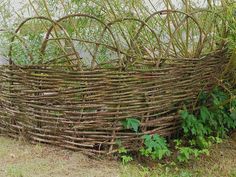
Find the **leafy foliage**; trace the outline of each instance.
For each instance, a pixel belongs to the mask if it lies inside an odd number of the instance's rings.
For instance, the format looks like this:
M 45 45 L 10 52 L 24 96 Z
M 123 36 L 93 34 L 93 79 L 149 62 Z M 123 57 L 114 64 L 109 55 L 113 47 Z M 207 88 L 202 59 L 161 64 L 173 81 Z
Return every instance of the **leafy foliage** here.
M 133 159 L 129 154 L 128 156 L 128 150 L 123 147 L 120 147 L 118 151 L 118 152 L 120 155 L 121 161 L 122 159 L 122 164 L 125 165 L 134 160 Z
M 122 147 L 122 143 L 121 140 L 117 139 L 119 140 L 116 140 L 116 143 L 119 147 L 118 152 L 119 154 L 123 165 L 127 165 L 129 162 L 133 161 L 133 157 L 129 155 L 129 153 L 127 149 L 123 146 Z
M 216 88 L 210 93 L 202 92 L 199 96 L 199 103 L 198 101 L 199 110 L 191 113 L 186 107 L 180 111 L 180 115 L 182 119 L 182 127 L 184 132 L 184 136 L 182 140 L 179 139 L 174 141 L 176 143 L 175 148 L 177 151 L 177 160 L 180 162 L 186 162 L 192 158 L 198 158 L 202 155 L 209 155 L 209 147 L 214 143 L 221 143 L 223 138 L 226 136 L 228 131 L 236 128 L 236 102 L 235 97 L 231 94 L 226 92 L 220 88 Z M 140 150 L 141 155 L 148 157 L 150 157 L 154 160 L 160 160 L 167 156 L 171 156 L 171 152 L 168 147 L 167 141 L 162 137 L 157 134 L 151 135 L 147 134 L 142 137 L 144 141 L 144 145 Z M 140 120 L 133 118 L 128 118 L 121 122 L 126 129 L 130 129 L 136 132 L 138 132 L 140 124 Z M 131 156 L 127 155 L 127 150 L 121 147 L 119 150 L 123 164 L 127 164 L 129 161 L 133 160 Z
M 169 156 L 171 154 L 170 150 L 168 148 L 166 140 L 162 137 L 157 134 L 153 134 L 155 135 L 145 135 L 143 136 L 144 142 L 145 147 L 142 147 L 140 150 L 141 154 L 147 157 L 149 157 L 149 156 L 154 160 L 158 159 L 160 160 L 164 158 L 162 157 Z
M 148 157 L 150 157 L 154 160 L 158 159 L 160 160 L 164 158 L 165 156 L 169 156 L 171 154 L 169 149 L 168 148 L 166 140 L 162 137 L 157 134 L 152 135 L 148 135 L 148 134 L 142 137 L 144 140 L 144 148 L 143 146 L 140 150 L 141 155 Z M 140 125 L 140 121 L 137 119 L 133 118 L 129 118 L 121 122 L 126 129 L 130 129 L 136 132 L 138 132 L 139 127 Z M 132 160 L 134 160 L 129 156 L 125 155 L 121 155 L 122 163 L 125 164 Z M 119 154 L 126 153 L 124 154 L 128 153 L 125 149 L 121 147 L 119 150 Z M 118 144 L 121 144 L 119 141 Z
M 219 88 L 215 88 L 209 95 L 205 93 L 201 93 L 199 97 L 199 102 L 200 110 L 194 113 L 190 113 L 185 107 L 181 112 L 180 110 L 180 115 L 182 119 L 182 126 L 184 133 L 185 138 L 188 139 L 187 146 L 182 146 L 182 141 L 176 139 L 176 148 L 178 151 L 178 155 L 177 159 L 181 162 L 185 162 L 193 156 L 197 157 L 202 154 L 210 154 L 208 149 L 212 143 L 221 143 L 223 138 L 227 135 L 227 132 L 231 130 L 236 128 L 236 119 L 235 115 L 236 109 L 236 100 L 234 96 L 225 92 Z M 209 104 L 211 106 L 205 106 Z
M 199 139 L 212 135 L 212 134 L 218 137 L 222 137 L 226 136 L 227 132 L 232 129 L 236 129 L 236 119 L 235 115 L 236 109 L 235 111 L 236 105 L 236 99 L 228 94 L 227 94 L 218 88 L 215 88 L 208 99 L 206 96 L 204 101 L 201 96 L 201 102 L 211 105 L 211 107 L 206 107 L 205 105 L 201 105 L 200 107 L 200 111 L 196 114 L 189 113 L 187 109 L 186 108 L 180 112 L 183 121 L 182 125 L 185 135 L 186 136 L 191 137 L 195 137 Z
M 140 125 L 140 121 L 138 119 L 132 118 L 127 118 L 126 120 L 122 121 L 122 123 L 124 127 L 124 128 L 134 130 L 132 131 L 138 132 L 138 130 Z
M 190 146 L 182 146 L 182 140 L 175 140 L 176 146 L 175 145 L 176 150 L 178 150 L 177 160 L 180 162 L 186 162 L 190 159 L 191 159 L 192 156 L 196 158 L 200 157 L 199 156 L 204 154 L 209 155 L 209 150 L 207 149 L 202 149 L 194 148 Z

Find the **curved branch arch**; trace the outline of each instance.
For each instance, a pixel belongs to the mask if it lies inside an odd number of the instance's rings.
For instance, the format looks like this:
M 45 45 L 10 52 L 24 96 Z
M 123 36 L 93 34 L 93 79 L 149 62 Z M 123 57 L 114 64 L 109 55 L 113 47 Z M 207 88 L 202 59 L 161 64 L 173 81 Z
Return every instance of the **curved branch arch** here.
M 102 40 L 104 35 L 107 29 L 110 34 L 117 50 L 118 56 L 120 56 L 120 51 L 119 46 L 116 40 L 115 39 L 114 35 L 109 27 L 103 21 L 96 17 L 91 15 L 79 13 L 75 14 L 73 14 L 65 16 L 57 20 L 56 23 L 59 24 L 65 20 L 69 20 L 68 19 L 77 17 L 80 18 L 89 18 L 94 20 L 98 22 L 104 26 L 104 29 L 101 35 L 99 40 L 96 44 L 95 56 L 96 56 L 96 53 L 100 45 L 101 41 Z M 51 26 L 47 32 L 40 51 L 41 51 L 42 55 L 44 55 L 47 44 L 48 40 L 49 42 L 49 37 L 51 33 L 54 28 L 54 24 L 53 26 Z M 76 55 L 77 53 L 74 46 L 72 41 L 70 37 L 70 39 L 71 43 L 75 53 Z M 94 64 L 96 59 L 96 57 L 94 57 L 94 59 L 92 61 L 92 68 L 94 68 Z M 78 55 L 77 57 L 79 58 Z
M 168 55 L 170 46 L 172 45 L 173 35 L 175 35 L 180 27 L 184 22 L 185 21 L 189 19 L 190 18 L 196 25 L 199 31 L 199 32 L 198 49 L 199 49 L 202 44 L 203 40 L 202 42 L 203 36 L 202 38 L 203 31 L 200 25 L 196 19 L 190 14 L 177 10 L 162 10 L 158 11 L 152 14 L 148 17 L 145 20 L 146 24 L 147 23 L 153 18 L 158 15 L 162 16 L 163 15 L 168 15 L 174 13 L 176 13 L 184 15 L 185 17 L 181 22 L 182 24 L 177 27 L 174 32 L 174 33 L 170 34 L 172 35 L 172 40 L 170 40 L 170 41 L 167 48 L 166 53 L 168 57 Z M 138 35 L 145 26 L 143 24 L 138 31 L 139 32 L 137 33 Z M 199 51 L 197 49 L 195 56 L 198 56 L 200 54 Z

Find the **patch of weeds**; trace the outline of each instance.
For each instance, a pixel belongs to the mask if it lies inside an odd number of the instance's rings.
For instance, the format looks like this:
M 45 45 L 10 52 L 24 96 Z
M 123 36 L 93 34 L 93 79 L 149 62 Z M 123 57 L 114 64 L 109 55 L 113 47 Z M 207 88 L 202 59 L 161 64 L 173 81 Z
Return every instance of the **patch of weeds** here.
M 226 137 L 229 131 L 236 128 L 236 99 L 231 94 L 224 92 L 221 88 L 216 88 L 209 94 L 202 92 L 199 96 L 198 106 L 200 109 L 191 113 L 186 107 L 180 111 L 180 115 L 182 120 L 182 127 L 184 134 L 183 138 L 175 140 L 175 149 L 177 152 L 177 161 L 182 163 L 187 162 L 191 159 L 197 159 L 203 155 L 209 155 L 209 149 L 212 144 L 218 143 L 222 143 L 222 139 Z M 171 155 L 171 152 L 168 146 L 166 139 L 157 134 L 152 135 L 148 134 L 142 137 L 143 141 L 143 144 L 139 151 L 141 155 L 152 159 L 153 160 L 161 160 Z M 135 132 L 139 132 L 140 122 L 137 118 L 128 118 L 122 122 L 122 126 L 123 125 L 125 129 L 129 129 Z M 122 163 L 126 164 L 134 159 L 128 154 L 128 151 L 124 147 L 120 146 L 119 153 L 121 155 Z M 182 176 L 190 176 L 187 172 L 182 174 Z
M 23 177 L 24 176 L 22 170 L 21 169 L 16 167 L 17 166 L 11 166 L 7 168 L 7 176 L 12 177 Z
M 116 143 L 119 147 L 118 152 L 121 159 L 123 165 L 127 165 L 129 162 L 133 161 L 133 157 L 131 155 L 130 156 L 128 151 L 124 146 L 123 147 L 121 142 L 120 140 L 116 140 Z
M 180 162 L 186 162 L 192 158 L 190 157 L 194 157 L 197 158 L 201 155 L 209 155 L 209 150 L 207 149 L 200 149 L 189 146 L 182 146 L 182 140 L 175 140 L 176 145 L 175 146 L 176 150 L 178 151 L 177 160 Z
M 146 157 L 150 157 L 154 160 L 158 159 L 160 160 L 164 158 L 165 156 L 169 156 L 171 153 L 169 149 L 166 141 L 165 138 L 162 137 L 157 134 L 152 135 L 148 135 L 148 134 L 142 137 L 144 141 L 144 145 L 140 149 L 141 156 L 142 155 Z M 124 128 L 133 130 L 134 132 L 138 132 L 140 125 L 140 121 L 137 119 L 133 118 L 129 118 L 123 121 L 122 122 L 122 126 L 123 124 Z M 121 154 L 122 163 L 125 164 L 130 161 L 134 159 L 126 155 L 128 153 L 125 148 L 120 147 L 119 152 L 119 154 Z
M 122 147 L 121 146 L 118 150 L 119 155 L 120 153 L 120 157 L 122 161 L 123 166 L 124 165 L 126 165 L 130 162 L 133 161 L 133 157 L 129 155 L 128 154 L 128 150 L 126 148 Z
M 236 128 L 236 119 L 235 114 L 236 102 L 235 98 L 225 92 L 219 88 L 215 88 L 211 94 L 201 93 L 199 97 L 199 104 L 200 110 L 196 112 L 192 113 L 185 108 L 179 113 L 182 119 L 182 126 L 184 133 L 184 143 L 180 140 L 175 140 L 176 145 L 175 147 L 178 152 L 177 160 L 181 162 L 186 162 L 192 157 L 198 158 L 202 154 L 209 155 L 209 147 L 214 143 L 221 143 L 223 138 L 227 136 L 227 133 L 231 130 Z
M 166 140 L 162 137 L 157 134 L 153 134 L 155 135 L 145 135 L 143 136 L 144 142 L 144 148 L 143 146 L 140 150 L 141 155 L 148 157 L 150 157 L 154 160 L 158 159 L 160 160 L 164 158 L 165 156 L 169 156 L 171 153 L 169 149 L 168 148 Z

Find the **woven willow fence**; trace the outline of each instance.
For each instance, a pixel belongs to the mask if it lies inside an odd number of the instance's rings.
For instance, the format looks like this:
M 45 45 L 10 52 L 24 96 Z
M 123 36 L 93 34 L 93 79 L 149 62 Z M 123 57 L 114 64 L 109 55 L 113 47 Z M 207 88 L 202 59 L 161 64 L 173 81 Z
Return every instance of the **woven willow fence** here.
M 145 134 L 152 134 L 157 133 L 164 136 L 169 136 L 177 132 L 180 128 L 180 119 L 177 111 L 182 108 L 184 104 L 192 108 L 195 104 L 197 96 L 201 90 L 209 90 L 214 85 L 222 67 L 227 61 L 224 50 L 224 46 L 220 47 L 212 43 L 213 39 L 201 28 L 193 14 L 189 15 L 178 11 L 160 11 L 150 16 L 145 21 L 127 18 L 105 24 L 95 17 L 82 14 L 77 14 L 64 17 L 56 22 L 43 17 L 30 18 L 23 22 L 16 31 L 12 41 L 19 39 L 18 33 L 25 23 L 35 19 L 48 21 L 53 24 L 47 31 L 40 50 L 42 61 L 28 65 L 19 65 L 12 55 L 14 49 L 12 46 L 9 55 L 11 61 L 9 66 L 1 66 L 0 71 L 0 129 L 2 133 L 16 138 L 22 136 L 30 141 L 42 142 L 77 150 L 108 154 L 116 152 L 118 147 L 116 143 L 119 139 L 125 147 L 132 150 L 138 149 L 142 140 L 141 136 Z M 104 28 L 97 42 L 72 37 L 66 32 L 65 21 L 77 17 L 89 18 L 103 24 Z M 167 16 L 176 14 L 182 17 L 175 29 L 164 32 L 169 38 L 164 41 L 160 42 L 161 36 L 153 28 L 149 28 L 148 21 L 155 16 L 163 17 L 165 23 Z M 127 20 L 139 22 L 136 33 L 126 46 L 126 50 L 121 45 L 125 40 L 118 40 L 112 28 L 113 23 L 121 23 Z M 180 27 L 190 23 L 195 24 L 194 31 L 198 30 L 197 41 L 192 38 L 183 41 L 191 43 L 191 51 L 184 56 L 174 46 L 181 37 L 179 33 L 183 34 Z M 62 56 L 57 56 L 52 60 L 44 60 L 46 56 L 48 41 L 60 41 L 64 39 L 72 45 L 72 54 L 65 51 Z M 95 47 L 90 64 L 86 64 L 75 48 L 73 41 L 79 41 L 84 44 L 91 44 Z M 112 59 L 105 63 L 99 63 L 96 57 L 101 46 L 116 53 L 119 59 Z M 137 133 L 123 127 L 121 122 L 129 118 L 138 119 L 141 123 Z M 140 43 L 140 36 L 145 38 L 146 30 L 158 40 L 151 45 L 156 47 L 157 53 L 150 55 L 151 47 L 144 41 Z M 103 39 L 107 32 L 111 38 L 104 43 Z M 29 51 L 28 58 L 32 61 L 34 56 Z M 63 36 L 55 36 L 55 30 Z M 143 29 L 146 29 L 144 34 L 142 35 Z M 146 48 L 146 53 L 142 51 Z M 76 62 L 72 61 L 75 57 Z M 64 61 L 62 65 L 61 58 Z

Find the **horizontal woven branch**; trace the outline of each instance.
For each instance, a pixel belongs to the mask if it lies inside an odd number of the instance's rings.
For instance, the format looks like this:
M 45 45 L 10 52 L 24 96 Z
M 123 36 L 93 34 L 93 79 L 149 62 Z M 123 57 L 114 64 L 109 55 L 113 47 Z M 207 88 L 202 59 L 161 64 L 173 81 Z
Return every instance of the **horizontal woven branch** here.
M 191 108 L 194 104 L 199 93 L 202 89 L 206 90 L 210 90 L 215 83 L 215 77 L 218 77 L 220 69 L 228 61 L 223 52 L 219 52 L 200 59 L 176 59 L 171 64 L 167 64 L 161 68 L 154 69 L 140 70 L 136 69 L 123 71 L 113 68 L 78 71 L 68 70 L 63 70 L 62 67 L 36 66 L 21 67 L 13 65 L 9 66 L 2 66 L 0 69 L 0 132 L 13 137 L 23 136 L 30 141 L 34 141 L 53 144 L 59 146 L 68 148 L 78 150 L 107 154 L 116 152 L 118 147 L 115 141 L 120 140 L 125 147 L 131 150 L 137 150 L 140 145 L 142 135 L 157 133 L 164 136 L 169 136 L 177 132 L 180 128 L 180 119 L 177 111 L 182 108 L 184 103 Z M 141 121 L 140 129 L 138 133 L 134 132 L 123 127 L 121 121 L 128 118 L 135 118 Z

